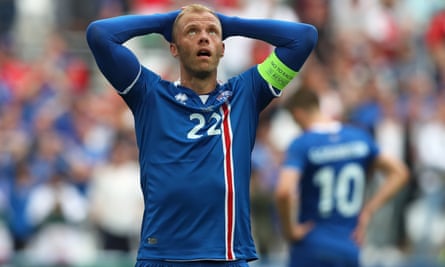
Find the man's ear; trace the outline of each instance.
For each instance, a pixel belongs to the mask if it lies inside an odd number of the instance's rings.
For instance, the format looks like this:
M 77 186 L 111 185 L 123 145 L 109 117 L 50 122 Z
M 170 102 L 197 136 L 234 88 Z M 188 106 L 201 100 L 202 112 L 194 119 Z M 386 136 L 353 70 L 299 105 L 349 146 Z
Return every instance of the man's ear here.
M 222 44 L 221 57 L 220 55 L 221 58 L 224 57 L 225 49 L 225 45 L 223 41 Z
M 178 51 L 177 47 L 175 43 L 170 43 L 170 51 L 173 57 L 177 57 L 178 55 Z

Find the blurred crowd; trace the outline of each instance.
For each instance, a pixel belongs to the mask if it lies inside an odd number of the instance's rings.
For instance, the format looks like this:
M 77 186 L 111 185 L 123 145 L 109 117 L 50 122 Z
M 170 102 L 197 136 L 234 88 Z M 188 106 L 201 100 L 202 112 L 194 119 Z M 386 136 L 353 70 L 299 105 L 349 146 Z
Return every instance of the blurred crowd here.
M 206 1 L 144 0 L 0 0 L 0 266 L 102 266 L 94 263 L 100 261 L 105 266 L 131 266 L 138 239 L 143 203 L 139 186 L 138 159 L 131 115 L 122 100 L 102 77 L 93 62 L 85 41 L 85 29 L 92 20 L 130 13 L 144 14 L 168 11 L 192 2 L 202 2 L 228 15 L 262 18 L 266 17 L 310 23 L 318 28 L 319 42 L 317 48 L 296 79 L 284 91 L 282 99 L 299 83 L 308 84 L 322 96 L 322 110 L 337 119 L 363 127 L 371 132 L 384 150 L 404 160 L 411 169 L 411 181 L 405 190 L 379 212 L 371 224 L 363 256 L 364 266 L 424 266 L 445 263 L 445 0 L 212 0 Z M 280 98 L 262 113 L 252 160 L 252 214 L 254 235 L 263 266 L 278 267 L 285 257 L 286 245 L 280 237 L 272 194 L 282 154 L 292 137 L 299 133 L 299 128 L 280 107 Z M 271 47 L 259 41 L 234 37 L 226 40 L 226 52 L 220 66 L 221 81 L 261 61 L 271 52 Z M 143 63 L 170 81 L 178 78 L 175 60 L 169 54 L 168 45 L 159 35 L 141 37 L 128 42 Z M 382 178 L 377 175 L 370 181 L 369 191 L 378 186 Z

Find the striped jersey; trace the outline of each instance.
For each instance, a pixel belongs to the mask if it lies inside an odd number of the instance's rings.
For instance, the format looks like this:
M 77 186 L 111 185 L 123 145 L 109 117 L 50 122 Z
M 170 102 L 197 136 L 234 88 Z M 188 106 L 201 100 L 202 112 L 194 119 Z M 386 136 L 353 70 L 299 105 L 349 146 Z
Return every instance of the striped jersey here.
M 178 261 L 199 260 L 234 260 L 241 259 L 252 260 L 257 258 L 250 227 L 249 188 L 251 167 L 250 161 L 255 139 L 259 113 L 277 94 L 259 74 L 257 68 L 253 67 L 223 84 L 219 84 L 204 103 L 194 91 L 179 84 L 167 81 L 148 69 L 143 67 L 133 86 L 121 95 L 133 113 L 141 170 L 140 180 L 144 196 L 145 207 L 142 225 L 141 241 L 138 253 L 138 260 L 157 259 Z

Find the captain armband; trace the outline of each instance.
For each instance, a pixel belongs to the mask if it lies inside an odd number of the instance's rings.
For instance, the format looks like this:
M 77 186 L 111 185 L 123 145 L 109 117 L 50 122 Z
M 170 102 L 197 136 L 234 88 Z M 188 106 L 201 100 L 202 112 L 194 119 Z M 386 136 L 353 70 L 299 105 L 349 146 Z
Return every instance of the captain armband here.
M 298 73 L 298 72 L 293 70 L 288 67 L 276 56 L 275 52 L 272 52 L 264 61 L 258 65 L 258 69 L 259 73 L 262 77 L 264 79 L 276 89 L 283 90 Z

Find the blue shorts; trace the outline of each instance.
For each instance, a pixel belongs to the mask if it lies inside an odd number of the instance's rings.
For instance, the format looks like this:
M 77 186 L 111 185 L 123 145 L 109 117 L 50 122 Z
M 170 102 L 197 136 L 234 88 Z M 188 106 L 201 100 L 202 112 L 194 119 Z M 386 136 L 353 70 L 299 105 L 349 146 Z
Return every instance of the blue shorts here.
M 210 260 L 203 261 L 181 262 L 160 261 L 158 260 L 146 260 L 142 261 L 138 261 L 134 267 L 249 267 L 248 263 L 244 260 L 230 261 L 208 261 Z
M 298 242 L 294 242 L 290 247 L 290 260 L 289 267 L 360 267 L 359 256 L 359 248 L 350 237 L 346 234 L 344 236 L 334 235 L 327 230 L 319 228 L 314 228 L 314 230 L 307 235 L 305 239 Z

